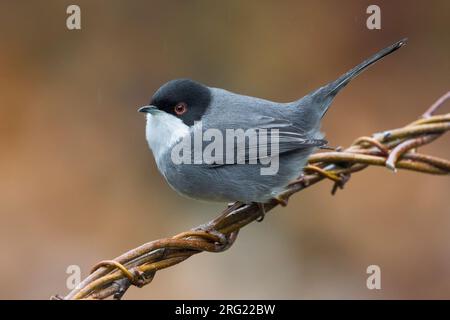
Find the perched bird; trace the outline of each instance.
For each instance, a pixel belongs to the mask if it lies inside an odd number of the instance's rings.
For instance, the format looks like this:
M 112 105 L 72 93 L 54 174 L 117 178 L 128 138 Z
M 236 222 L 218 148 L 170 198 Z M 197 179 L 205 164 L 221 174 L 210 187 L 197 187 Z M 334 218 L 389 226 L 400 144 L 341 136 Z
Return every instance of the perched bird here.
M 298 177 L 305 165 L 310 154 L 318 147 L 327 145 L 320 131 L 321 120 L 338 92 L 343 88 L 355 77 L 372 64 L 406 44 L 406 38 L 382 50 L 330 83 L 293 102 L 280 103 L 230 92 L 223 89 L 210 87 L 188 79 L 179 79 L 170 81 L 158 89 L 151 99 L 150 104 L 138 110 L 147 114 L 146 135 L 149 146 L 152 151 L 159 170 L 173 189 L 188 197 L 201 200 L 225 202 L 258 203 L 264 215 L 264 204 L 273 198 L 284 201 L 279 195 L 291 181 Z M 205 142 L 186 144 L 183 154 L 184 159 L 193 160 L 184 162 L 174 161 L 174 148 L 180 148 L 181 141 L 192 141 L 201 133 L 212 132 L 226 136 L 226 130 L 240 130 L 251 132 L 271 131 L 265 142 L 273 137 L 278 137 L 277 147 L 272 147 L 276 152 L 261 156 L 253 147 L 242 142 L 230 148 L 225 147 L 225 142 L 218 142 L 213 159 L 224 160 L 230 152 L 232 161 L 195 161 L 195 145 L 203 151 L 208 147 Z M 277 159 L 274 174 L 262 174 L 261 169 L 269 167 L 268 161 Z M 239 160 L 237 154 L 243 156 Z

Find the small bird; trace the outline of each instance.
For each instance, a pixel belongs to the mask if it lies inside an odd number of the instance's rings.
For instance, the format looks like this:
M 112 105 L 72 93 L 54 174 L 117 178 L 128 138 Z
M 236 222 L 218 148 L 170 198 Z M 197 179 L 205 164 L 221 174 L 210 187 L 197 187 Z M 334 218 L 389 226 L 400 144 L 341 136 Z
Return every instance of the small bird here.
M 365 69 L 377 61 L 406 44 L 406 38 L 382 50 L 333 81 L 298 100 L 286 103 L 279 103 L 254 97 L 237 94 L 218 88 L 209 87 L 189 79 L 180 79 L 169 81 L 158 89 L 151 99 L 150 103 L 137 111 L 147 113 L 146 138 L 154 156 L 158 168 L 171 187 L 181 194 L 194 199 L 219 202 L 239 202 L 244 204 L 257 203 L 264 216 L 264 204 L 274 198 L 283 203 L 283 199 L 279 196 L 291 181 L 298 178 L 306 164 L 309 156 L 317 148 L 327 145 L 320 130 L 321 121 L 337 93 Z M 231 152 L 243 151 L 245 163 L 237 162 L 235 153 L 232 162 L 219 162 L 213 163 L 199 162 L 179 163 L 173 160 L 173 149 L 183 140 L 195 139 L 196 133 L 204 133 L 211 129 L 226 136 L 226 131 L 231 129 L 254 130 L 261 133 L 263 129 L 276 130 L 278 138 L 277 155 L 260 156 L 252 152 L 251 147 L 239 145 L 232 148 Z M 262 163 L 264 159 L 276 157 L 278 161 L 277 171 L 273 174 L 265 175 L 261 174 L 261 169 L 268 165 Z M 190 160 L 195 151 L 192 143 L 189 147 L 187 156 Z M 206 147 L 203 140 L 201 147 L 204 152 Z M 219 158 L 227 156 L 222 149 L 223 154 Z

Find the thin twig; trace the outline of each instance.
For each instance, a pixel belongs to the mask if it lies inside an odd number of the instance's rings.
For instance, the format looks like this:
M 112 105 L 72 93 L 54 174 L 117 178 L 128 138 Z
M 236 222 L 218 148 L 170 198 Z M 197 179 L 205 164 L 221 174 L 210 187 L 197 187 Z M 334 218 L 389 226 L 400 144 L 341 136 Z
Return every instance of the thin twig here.
M 146 243 L 113 259 L 101 262 L 95 266 L 95 270 L 63 299 L 104 299 L 110 297 L 121 298 L 132 284 L 139 287 L 149 284 L 157 271 L 177 264 L 200 252 L 221 252 L 228 249 L 234 242 L 240 229 L 259 218 L 260 210 L 256 204 L 246 205 L 236 203 L 223 211 L 220 216 L 206 224 L 175 236 Z M 437 175 L 448 175 L 450 171 L 450 160 L 413 152 L 410 150 L 430 143 L 450 130 L 450 114 L 440 115 L 433 115 L 446 99 L 450 98 L 450 91 L 424 113 L 422 118 L 411 123 L 402 128 L 387 131 L 358 139 L 347 149 L 340 151 L 323 152 L 312 155 L 309 159 L 309 165 L 299 179 L 291 183 L 279 197 L 287 202 L 290 196 L 325 179 L 330 179 L 334 181 L 333 193 L 348 181 L 351 174 L 362 170 L 370 166 L 384 166 Z M 279 200 L 274 199 L 265 205 L 266 213 L 281 203 Z M 202 231 L 208 225 L 208 232 Z
M 432 116 L 444 103 L 447 99 L 450 99 L 450 91 L 448 91 L 448 92 L 439 98 L 423 115 L 423 118 L 428 118 Z

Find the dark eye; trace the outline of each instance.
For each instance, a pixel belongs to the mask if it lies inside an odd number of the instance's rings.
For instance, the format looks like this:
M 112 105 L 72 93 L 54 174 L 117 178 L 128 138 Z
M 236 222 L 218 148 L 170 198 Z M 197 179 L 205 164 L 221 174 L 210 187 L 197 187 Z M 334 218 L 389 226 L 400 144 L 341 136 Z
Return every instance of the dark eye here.
M 186 103 L 182 102 L 180 103 L 179 103 L 175 106 L 174 110 L 177 115 L 181 115 L 185 113 L 187 111 L 187 107 Z

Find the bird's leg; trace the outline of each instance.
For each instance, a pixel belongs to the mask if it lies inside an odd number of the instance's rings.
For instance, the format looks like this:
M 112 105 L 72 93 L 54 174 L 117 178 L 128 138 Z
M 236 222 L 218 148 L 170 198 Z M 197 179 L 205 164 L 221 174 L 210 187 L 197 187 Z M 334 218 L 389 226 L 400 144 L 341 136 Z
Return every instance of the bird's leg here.
M 234 211 L 240 208 L 245 205 L 244 203 L 237 201 L 233 203 L 228 203 L 228 205 L 226 209 L 222 211 L 221 215 L 208 223 L 206 224 L 209 225 L 213 225 L 217 223 L 224 218 Z
M 260 216 L 258 217 L 256 221 L 261 222 L 263 221 L 265 217 L 265 212 L 266 214 L 264 203 L 256 202 L 256 204 L 258 207 L 260 212 Z
M 331 191 L 331 194 L 334 195 L 338 189 L 343 189 L 345 184 L 347 183 L 350 178 L 350 173 L 341 173 L 340 175 L 341 179 L 340 180 L 335 182 Z
M 205 224 L 201 225 L 194 229 L 194 231 L 203 231 L 211 234 L 217 236 L 218 239 L 220 244 L 225 246 L 229 243 L 228 238 L 226 235 L 218 231 L 214 228 L 217 223 L 224 218 L 234 211 L 245 205 L 245 204 L 242 203 L 238 201 L 237 201 L 233 203 L 229 203 L 227 208 L 223 211 L 221 215 L 213 220 Z

